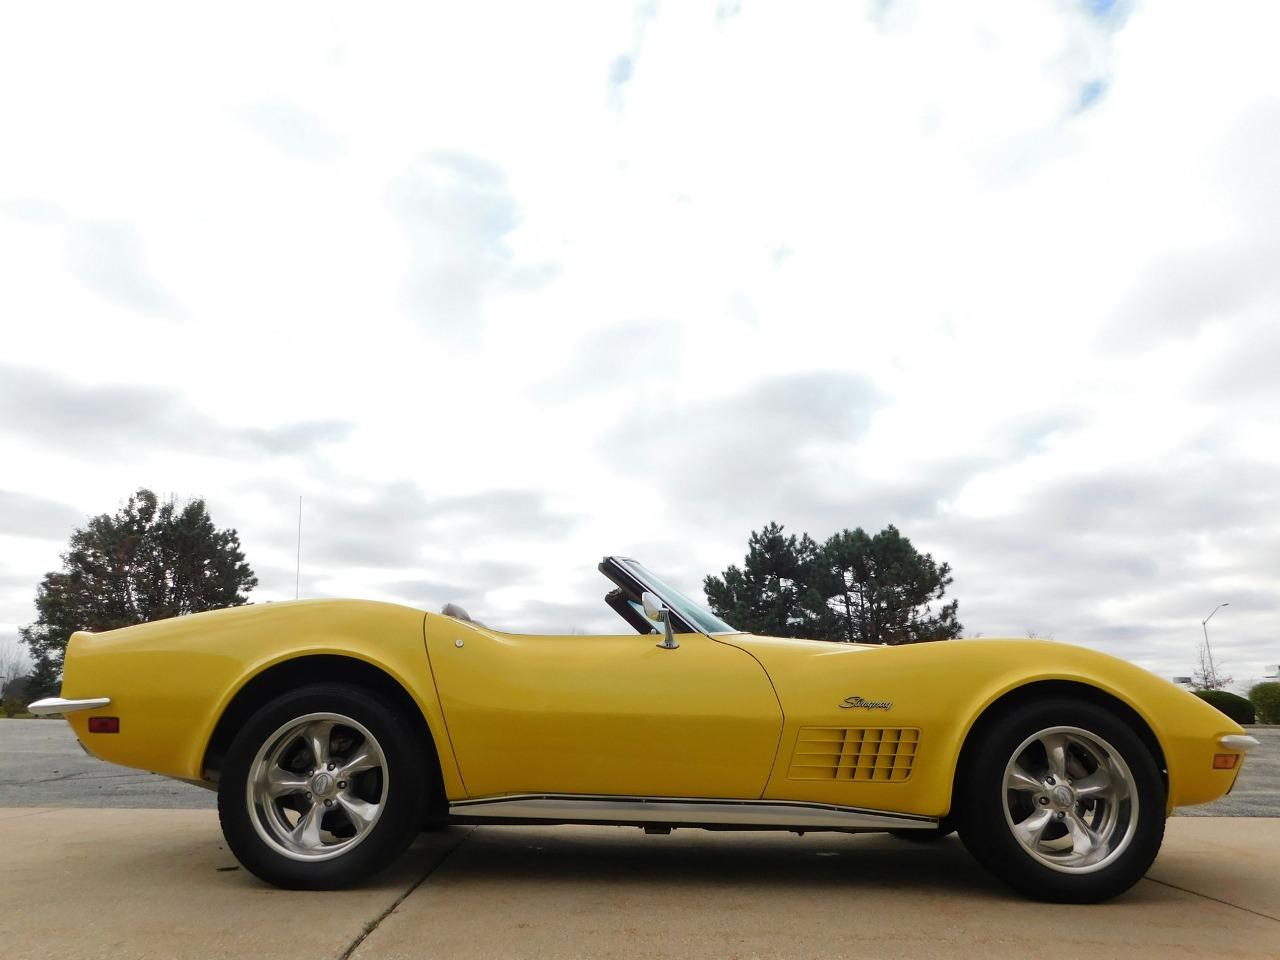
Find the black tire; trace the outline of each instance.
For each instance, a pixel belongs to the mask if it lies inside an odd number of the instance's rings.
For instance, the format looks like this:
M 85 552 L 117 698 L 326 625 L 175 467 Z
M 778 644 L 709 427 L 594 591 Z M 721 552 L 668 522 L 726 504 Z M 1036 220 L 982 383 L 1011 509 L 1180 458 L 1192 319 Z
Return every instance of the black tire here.
M 336 889 L 355 885 L 389 864 L 408 846 L 423 822 L 424 811 L 430 804 L 431 779 L 425 747 L 409 721 L 365 688 L 337 683 L 314 683 L 283 694 L 260 708 L 241 728 L 226 755 L 218 788 L 219 817 L 226 842 L 241 864 L 260 879 L 277 886 L 292 889 Z M 373 736 L 386 764 L 372 772 L 381 812 L 354 845 L 344 852 L 329 855 L 329 859 L 297 859 L 271 843 L 260 833 L 267 818 L 250 800 L 250 771 L 262 750 L 266 750 L 277 733 L 291 723 L 314 714 L 330 714 L 353 719 Z M 358 829 L 345 825 L 340 814 L 338 829 L 358 834 Z M 326 811 L 320 815 L 322 822 L 331 815 Z M 354 729 L 338 724 L 339 731 Z
M 1129 889 L 1146 873 L 1161 847 L 1166 817 L 1166 788 L 1155 757 L 1131 726 L 1110 711 L 1090 702 L 1063 698 L 1022 705 L 986 729 L 970 751 L 956 790 L 958 829 L 965 846 L 984 867 L 1023 895 L 1048 902 L 1091 903 L 1107 900 Z M 1026 740 L 1056 727 L 1072 728 L 1102 740 L 1123 762 L 1130 777 L 1126 799 L 1113 802 L 1119 826 L 1112 832 L 1114 851 L 1086 866 L 1047 865 L 1015 836 L 1011 821 L 1026 809 L 1049 818 L 1049 830 L 1066 833 L 1069 820 L 1053 825 L 1059 800 L 1006 788 L 1006 767 Z M 1074 763 L 1079 784 L 1083 782 L 1078 751 Z M 1093 807 L 1068 807 L 1062 815 L 1069 818 L 1073 809 L 1088 811 Z M 1071 837 L 1061 836 L 1060 842 L 1071 845 Z

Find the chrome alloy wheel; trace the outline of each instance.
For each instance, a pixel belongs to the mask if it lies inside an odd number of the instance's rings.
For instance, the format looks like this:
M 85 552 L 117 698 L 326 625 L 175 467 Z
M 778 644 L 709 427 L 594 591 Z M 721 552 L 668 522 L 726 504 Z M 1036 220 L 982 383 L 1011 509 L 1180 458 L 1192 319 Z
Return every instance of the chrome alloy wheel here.
M 313 713 L 288 721 L 267 738 L 249 768 L 246 796 L 251 822 L 261 838 L 274 849 L 292 859 L 313 861 L 330 859 L 349 851 L 369 835 L 385 807 L 389 779 L 385 754 L 370 730 L 353 719 L 336 713 Z
M 1076 874 L 1098 871 L 1119 856 L 1131 841 L 1138 823 L 1138 794 L 1133 775 L 1120 754 L 1106 740 L 1086 730 L 1068 726 L 1056 726 L 1039 731 L 1023 741 L 1005 767 L 1003 798 L 1005 818 L 1015 838 L 1032 858 L 1051 869 Z

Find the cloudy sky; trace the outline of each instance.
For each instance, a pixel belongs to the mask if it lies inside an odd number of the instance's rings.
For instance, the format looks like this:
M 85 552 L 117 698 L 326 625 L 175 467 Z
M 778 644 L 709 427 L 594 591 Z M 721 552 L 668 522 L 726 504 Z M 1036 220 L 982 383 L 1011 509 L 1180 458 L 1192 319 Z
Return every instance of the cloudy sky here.
M 1203 616 L 1230 600 L 1212 623 L 1215 651 L 1241 681 L 1280 661 L 1280 85 L 1274 3 L 780 1 L 291 5 L 27 4 L 8 9 L 0 38 L 0 646 L 34 616 L 31 597 L 75 526 L 141 487 L 207 500 L 216 522 L 238 528 L 265 600 L 293 597 L 297 497 L 303 496 L 302 595 L 387 598 L 435 608 L 450 600 L 507 629 L 616 631 L 595 565 L 604 553 L 636 554 L 694 593 L 703 575 L 742 558 L 747 533 L 772 519 L 815 535 L 892 523 L 952 567 L 967 634 L 1043 634 L 1120 654 L 1166 674 L 1190 672 Z

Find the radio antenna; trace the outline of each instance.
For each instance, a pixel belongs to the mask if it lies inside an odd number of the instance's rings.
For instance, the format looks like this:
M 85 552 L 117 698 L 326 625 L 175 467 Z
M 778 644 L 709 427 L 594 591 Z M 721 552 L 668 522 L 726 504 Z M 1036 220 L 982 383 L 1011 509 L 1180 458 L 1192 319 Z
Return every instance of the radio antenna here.
M 302 495 L 299 496 L 298 513 L 297 543 L 295 590 L 295 600 L 299 599 L 300 587 L 300 565 L 301 543 L 302 515 Z

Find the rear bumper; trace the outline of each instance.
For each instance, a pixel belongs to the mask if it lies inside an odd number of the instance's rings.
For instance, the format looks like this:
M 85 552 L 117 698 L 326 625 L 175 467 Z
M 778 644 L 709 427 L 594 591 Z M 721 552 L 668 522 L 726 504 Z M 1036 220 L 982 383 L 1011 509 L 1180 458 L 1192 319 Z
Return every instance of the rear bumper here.
M 42 716 L 56 714 L 63 714 L 85 710 L 96 709 L 108 706 L 111 702 L 110 698 L 105 697 L 82 699 L 66 699 L 59 697 L 52 697 L 43 699 L 30 703 L 27 708 L 33 715 Z

